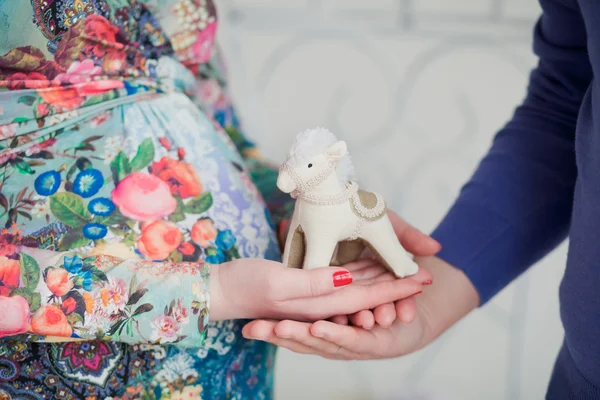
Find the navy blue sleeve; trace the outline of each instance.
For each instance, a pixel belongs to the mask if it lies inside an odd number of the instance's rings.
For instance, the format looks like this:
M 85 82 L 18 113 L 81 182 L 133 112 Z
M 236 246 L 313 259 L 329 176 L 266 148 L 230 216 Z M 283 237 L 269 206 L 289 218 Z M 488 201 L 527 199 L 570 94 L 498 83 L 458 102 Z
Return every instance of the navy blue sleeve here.
M 543 13 L 534 28 L 534 51 L 538 58 L 538 64 L 531 74 L 527 94 L 523 102 L 515 111 L 511 120 L 495 137 L 488 153 L 482 160 L 470 180 L 463 186 L 457 199 L 432 236 L 442 244 L 441 258 L 464 271 L 479 292 L 482 305 L 523 272 L 562 242 L 568 234 L 577 169 L 575 155 L 575 133 L 579 108 L 593 76 L 586 47 L 585 25 L 575 0 L 541 0 Z

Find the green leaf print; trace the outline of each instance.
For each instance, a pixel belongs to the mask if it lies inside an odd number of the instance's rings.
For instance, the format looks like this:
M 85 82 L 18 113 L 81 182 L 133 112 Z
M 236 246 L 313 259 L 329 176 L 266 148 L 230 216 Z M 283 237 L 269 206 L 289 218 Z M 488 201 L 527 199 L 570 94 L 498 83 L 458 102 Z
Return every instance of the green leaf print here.
M 184 207 L 184 211 L 189 214 L 200 214 L 205 212 L 213 205 L 213 200 L 212 196 L 210 192 L 206 192 L 196 197 L 189 201 Z
M 31 313 L 36 311 L 40 308 L 41 304 L 41 295 L 38 293 L 34 293 L 26 288 L 16 288 L 11 292 L 11 296 L 21 296 L 25 298 L 29 304 Z
M 131 167 L 132 171 L 139 171 L 141 170 L 153 161 L 155 153 L 154 145 L 153 144 L 152 139 L 148 138 L 143 140 L 139 146 L 138 150 L 136 154 L 133 158 L 131 162 Z
M 50 208 L 53 215 L 63 223 L 71 227 L 78 228 L 89 222 L 91 216 L 86 208 L 83 200 L 80 196 L 70 192 L 62 192 L 54 194 L 50 198 Z
M 177 203 L 177 207 L 175 211 L 169 216 L 169 220 L 175 222 L 180 222 L 184 220 L 185 220 L 185 213 L 184 215 L 185 206 L 180 198 L 176 198 Z
M 36 99 L 36 97 L 34 96 L 24 95 L 26 96 L 22 96 L 18 99 L 18 103 L 22 103 L 29 106 L 33 105 Z
M 28 290 L 33 292 L 36 288 L 39 282 L 40 276 L 40 269 L 38 264 L 36 260 L 32 257 L 26 254 L 22 253 L 20 255 L 20 270 L 24 286 Z
M 17 117 L 12 120 L 12 123 L 17 123 L 19 124 L 24 123 L 29 121 L 29 118 L 25 117 Z
M 81 247 L 88 245 L 92 241 L 89 239 L 84 237 L 82 230 L 78 228 L 69 230 L 60 240 L 59 243 L 59 250 L 64 251 Z
M 15 166 L 19 173 L 27 175 L 31 175 L 35 173 L 34 172 L 30 165 L 26 162 L 22 160 L 23 161 L 18 162 Z
M 107 226 L 121 225 L 125 225 L 127 221 L 126 217 L 121 214 L 118 209 L 115 209 L 110 215 L 106 216 L 96 216 L 93 221 Z M 127 233 L 124 230 L 122 234 Z
M 130 163 L 125 153 L 121 151 L 110 164 L 111 169 L 113 177 L 113 180 L 116 184 L 132 172 Z

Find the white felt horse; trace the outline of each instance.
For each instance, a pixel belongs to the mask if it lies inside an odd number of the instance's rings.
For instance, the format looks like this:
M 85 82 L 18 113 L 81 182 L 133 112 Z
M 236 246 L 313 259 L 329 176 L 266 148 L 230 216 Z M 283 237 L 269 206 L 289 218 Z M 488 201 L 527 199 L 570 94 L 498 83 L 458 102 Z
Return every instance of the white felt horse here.
M 333 265 L 341 265 L 358 259 L 365 247 L 369 247 L 386 267 L 400 278 L 414 274 L 418 271 L 418 266 L 400 244 L 386 212 L 386 204 L 380 195 L 360 190 L 355 182 L 351 181 L 354 172 L 345 142 L 337 140 L 333 134 L 324 128 L 318 128 L 305 131 L 299 134 L 287 159 L 281 166 L 277 182 L 278 189 L 286 193 L 290 193 L 296 200 L 295 208 L 284 250 L 283 262 L 291 267 L 308 269 Z

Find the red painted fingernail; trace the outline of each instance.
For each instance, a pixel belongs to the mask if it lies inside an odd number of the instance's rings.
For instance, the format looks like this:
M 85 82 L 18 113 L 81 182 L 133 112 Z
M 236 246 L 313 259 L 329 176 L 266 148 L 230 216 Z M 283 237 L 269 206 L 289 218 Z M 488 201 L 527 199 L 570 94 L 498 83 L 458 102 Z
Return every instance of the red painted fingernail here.
M 352 283 L 352 277 L 349 271 L 338 271 L 333 274 L 333 282 L 335 287 L 344 286 L 349 284 Z
M 428 285 L 432 284 L 432 280 L 426 280 L 428 281 L 424 281 L 423 284 L 424 285 Z

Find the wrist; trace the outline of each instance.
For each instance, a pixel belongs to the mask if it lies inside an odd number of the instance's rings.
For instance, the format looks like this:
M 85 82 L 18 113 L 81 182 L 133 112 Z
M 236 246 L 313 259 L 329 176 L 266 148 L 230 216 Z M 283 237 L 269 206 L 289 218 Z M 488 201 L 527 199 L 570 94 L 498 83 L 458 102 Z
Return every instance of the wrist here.
M 422 319 L 424 330 L 423 345 L 431 342 L 452 326 L 479 306 L 480 300 L 478 292 L 464 272 L 437 257 L 418 257 L 414 259 L 417 263 L 431 272 L 433 276 L 433 284 L 423 288 L 423 292 L 417 300 L 417 312 Z
M 225 311 L 224 313 L 225 303 L 225 298 L 221 281 L 221 275 L 222 265 L 211 265 L 209 277 L 210 302 L 209 319 L 211 321 L 219 321 L 224 319 Z

